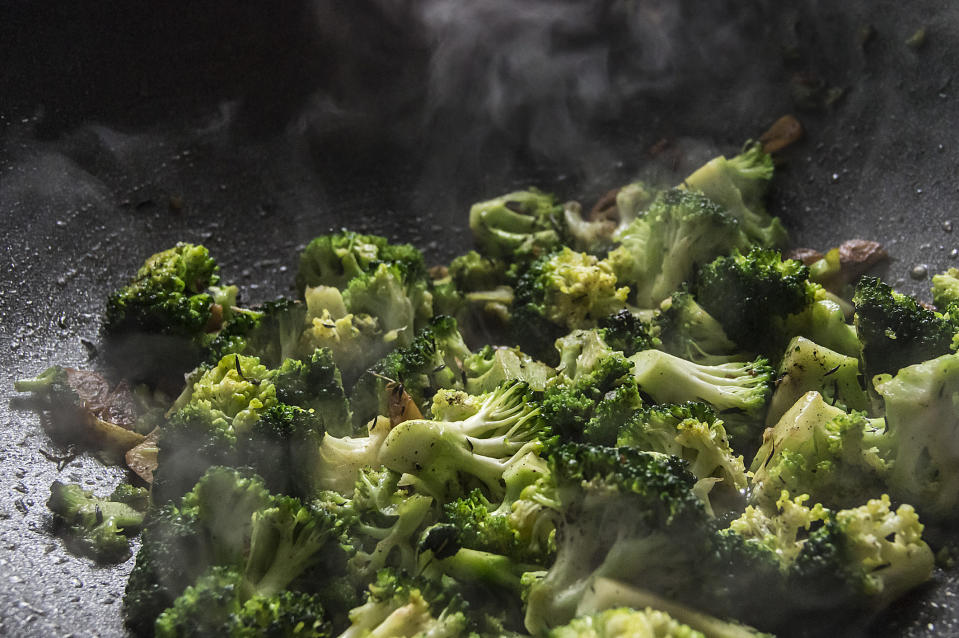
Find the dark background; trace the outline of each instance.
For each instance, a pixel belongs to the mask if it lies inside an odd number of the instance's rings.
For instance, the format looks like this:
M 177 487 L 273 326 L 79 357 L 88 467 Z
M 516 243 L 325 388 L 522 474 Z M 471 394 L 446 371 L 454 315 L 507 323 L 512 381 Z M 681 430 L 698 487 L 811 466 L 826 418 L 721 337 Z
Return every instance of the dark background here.
M 0 397 L 12 396 L 12 379 L 35 374 L 52 363 L 91 367 L 103 301 L 150 254 L 181 240 L 205 243 L 220 260 L 224 280 L 240 285 L 245 302 L 290 293 L 297 250 L 314 235 L 343 226 L 417 243 L 436 264 L 469 247 L 466 215 L 470 201 L 532 184 L 589 205 L 605 190 L 649 173 L 673 183 L 715 153 L 731 154 L 785 113 L 797 114 L 807 130 L 803 141 L 782 154 L 770 202 L 799 245 L 826 248 L 852 236 L 883 241 L 893 258 L 882 272 L 895 286 L 928 298 L 929 279 L 913 268 L 934 272 L 955 264 L 959 152 L 956 70 L 959 66 L 959 17 L 951 2 L 587 2 L 486 0 L 450 9 L 452 2 L 214 2 L 4 2 L 0 12 Z M 34 414 L 15 400 L 4 398 L 0 409 L 0 635 L 121 635 L 120 600 L 129 563 L 105 569 L 68 554 L 50 532 L 45 503 L 53 479 L 83 482 L 106 493 L 123 475 L 83 455 L 59 472 L 39 451 L 56 452 Z M 953 574 L 938 571 L 935 582 L 861 635 L 945 635 L 956 632 Z M 906 42 L 924 28 L 924 42 Z

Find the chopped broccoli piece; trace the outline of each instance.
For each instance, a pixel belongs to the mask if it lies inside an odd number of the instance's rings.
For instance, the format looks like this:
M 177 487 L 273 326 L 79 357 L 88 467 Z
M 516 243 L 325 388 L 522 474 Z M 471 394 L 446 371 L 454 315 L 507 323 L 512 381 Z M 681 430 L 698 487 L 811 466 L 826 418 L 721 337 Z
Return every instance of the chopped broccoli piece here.
M 527 383 L 535 391 L 543 391 L 549 380 L 556 375 L 556 370 L 522 352 L 519 348 L 495 347 L 487 345 L 478 351 L 463 358 L 462 367 L 466 377 L 465 390 L 472 395 L 477 395 L 492 391 L 505 381 L 519 380 Z
M 959 421 L 959 354 L 949 354 L 901 369 L 894 375 L 878 375 L 874 380 L 875 389 L 885 403 L 887 433 L 879 447 L 889 450 L 884 455 L 893 463 L 889 479 L 890 489 L 899 500 L 913 504 L 925 515 L 941 518 L 954 518 L 959 492 L 959 450 L 955 444 Z
M 557 336 L 571 329 L 596 327 L 598 321 L 626 307 L 628 288 L 618 285 L 617 277 L 608 262 L 599 260 L 595 257 L 566 248 L 545 256 L 533 262 L 518 278 L 514 287 L 516 296 L 513 304 L 511 325 L 519 343 L 535 357 L 551 345 Z M 543 332 L 536 333 L 539 326 Z
M 672 618 L 668 613 L 648 608 L 640 611 L 626 607 L 618 607 L 587 615 L 579 616 L 566 625 L 552 629 L 547 638 L 600 638 L 616 636 L 631 636 L 635 638 L 706 638 L 706 635 Z
M 559 248 L 563 240 L 563 211 L 552 196 L 533 189 L 510 193 L 490 200 L 474 204 L 469 212 L 469 225 L 477 244 L 486 255 L 508 259 L 524 259 L 535 258 Z
M 766 247 L 780 247 L 786 244 L 787 234 L 779 219 L 768 215 L 763 204 L 763 198 L 774 171 L 774 167 L 771 156 L 763 151 L 760 143 L 748 143 L 740 154 L 730 159 L 720 156 L 707 163 L 684 180 L 682 187 L 700 191 L 711 200 L 726 209 L 730 215 L 739 221 L 750 240 Z
M 504 496 L 503 473 L 527 453 L 541 448 L 549 433 L 542 421 L 539 408 L 531 404 L 528 386 L 521 382 L 508 382 L 487 396 L 478 412 L 461 421 L 408 420 L 396 426 L 388 435 L 379 456 L 379 461 L 394 471 L 412 474 L 414 486 L 442 502 L 468 493 L 475 488 L 480 488 L 492 498 L 499 499 Z
M 542 405 L 542 415 L 552 430 L 563 441 L 583 441 L 603 445 L 611 445 L 616 439 L 617 432 L 624 421 L 643 405 L 632 372 L 633 362 L 616 352 L 608 356 L 598 360 L 589 372 L 578 373 L 573 381 L 559 376 L 556 381 L 547 388 Z
M 653 324 L 658 331 L 662 350 L 671 354 L 699 364 L 712 365 L 744 360 L 749 358 L 727 335 L 720 323 L 700 306 L 688 291 L 683 290 L 674 293 L 662 302 L 659 313 L 654 319 Z
M 723 423 L 708 405 L 701 403 L 665 404 L 646 407 L 624 423 L 618 434 L 616 445 L 622 447 L 634 447 L 641 450 L 675 455 L 688 461 L 690 471 L 699 479 L 720 478 L 722 491 L 733 500 L 748 485 L 742 456 L 735 456 L 730 448 Z
M 658 330 L 631 311 L 624 309 L 601 319 L 598 323 L 600 337 L 612 350 L 621 352 L 628 357 L 640 351 L 658 347 L 661 343 L 658 337 Z
M 847 323 L 843 305 L 848 305 L 847 301 L 838 298 L 819 286 L 812 286 L 814 301 L 798 313 L 787 316 L 782 323 L 786 336 L 802 336 L 816 343 L 847 356 L 859 358 L 861 354 L 861 345 L 854 325 Z
M 339 232 L 314 238 L 301 253 L 296 285 L 301 295 L 307 287 L 330 286 L 343 289 L 351 279 L 372 272 L 381 264 L 399 264 L 414 277 L 424 277 L 425 269 L 423 257 L 419 250 L 409 244 L 392 244 L 383 236 L 361 234 L 344 230 Z
M 277 367 L 285 360 L 299 355 L 299 342 L 306 327 L 306 305 L 295 301 L 286 299 L 279 299 L 261 305 L 258 309 L 238 309 L 213 340 L 208 350 L 207 363 L 214 366 L 228 354 L 238 354 L 256 356 L 267 366 Z
M 877 278 L 863 277 L 858 283 L 853 300 L 856 312 L 855 325 L 863 349 L 862 354 L 865 370 L 870 376 L 882 373 L 895 374 L 899 369 L 921 362 L 930 360 L 951 351 L 951 345 L 954 337 L 959 330 L 959 320 L 925 309 L 913 298 L 896 292 L 889 286 Z
M 634 364 L 633 372 L 640 390 L 653 398 L 656 402 L 679 403 L 687 401 L 703 401 L 714 407 L 726 425 L 726 429 L 732 438 L 734 449 L 745 448 L 754 443 L 761 430 L 772 383 L 773 372 L 764 358 L 760 357 L 753 361 L 706 365 L 696 364 L 657 350 L 647 350 L 629 357 Z
M 775 388 L 766 417 L 766 425 L 773 425 L 807 392 L 816 391 L 831 405 L 845 411 L 864 411 L 870 408 L 869 398 L 860 384 L 859 363 L 857 358 L 846 356 L 819 345 L 803 337 L 794 337 L 786 348 L 780 367 Z
M 827 403 L 819 392 L 811 391 L 798 399 L 764 435 L 762 445 L 752 462 L 753 486 L 751 498 L 756 502 L 775 502 L 782 490 L 811 496 L 812 500 L 833 507 L 843 507 L 861 503 L 870 495 L 882 489 L 888 468 L 876 444 L 881 443 L 884 428 L 881 419 L 872 422 L 861 412 L 848 413 Z
M 695 287 L 695 298 L 705 311 L 717 319 L 730 339 L 743 347 L 749 346 L 752 351 L 766 352 L 780 349 L 784 340 L 779 321 L 787 316 L 801 311 L 813 301 L 814 288 L 808 282 L 808 267 L 795 260 L 783 260 L 779 252 L 755 247 L 744 255 L 738 252 L 718 258 L 701 269 Z
M 137 532 L 143 523 L 144 516 L 143 511 L 119 500 L 123 494 L 100 498 L 76 484 L 65 484 L 56 480 L 51 486 L 51 495 L 46 505 L 66 527 L 68 544 L 79 551 L 103 563 L 123 561 L 131 555 L 127 535 Z
M 355 412 L 354 419 L 355 423 L 365 423 L 375 416 L 388 414 L 389 394 L 385 387 L 389 381 L 400 383 L 421 412 L 425 413 L 435 392 L 439 389 L 464 389 L 464 375 L 461 362 L 472 354 L 463 341 L 456 320 L 447 316 L 438 316 L 433 318 L 428 326 L 419 331 L 409 345 L 395 350 L 372 366 L 358 381 L 351 394 L 351 399 Z
M 932 278 L 932 289 L 933 301 L 936 307 L 942 312 L 946 312 L 949 306 L 953 304 L 959 303 L 959 269 L 955 268 L 949 268 L 944 272 L 936 274 Z
M 528 631 L 537 635 L 568 622 L 576 616 L 577 605 L 598 579 L 606 577 L 638 583 L 669 596 L 681 596 L 694 588 L 694 566 L 706 555 L 700 553 L 709 534 L 703 505 L 691 490 L 696 478 L 686 470 L 685 462 L 670 456 L 641 452 L 631 449 L 566 444 L 558 447 L 549 457 L 549 466 L 560 509 L 556 538 L 557 550 L 555 562 L 543 577 L 535 580 L 529 588 L 525 624 Z
M 699 193 L 673 189 L 660 194 L 644 216 L 639 217 L 618 235 L 619 246 L 609 253 L 608 261 L 620 284 L 634 287 L 634 304 L 641 308 L 654 308 L 694 274 L 697 267 L 736 249 L 745 249 L 749 244 L 738 223 L 718 206 Z
M 273 377 L 277 399 L 280 403 L 314 410 L 322 421 L 325 429 L 335 436 L 342 436 L 352 433 L 352 417 L 349 401 L 344 390 L 341 374 L 329 349 L 320 347 L 306 360 L 286 359 L 276 371 Z
M 381 416 L 370 422 L 365 436 L 345 437 L 335 437 L 326 433 L 319 446 L 302 446 L 296 451 L 293 469 L 304 483 L 303 492 L 315 495 L 327 491 L 332 491 L 348 497 L 352 495 L 361 470 L 365 467 L 378 467 L 383 464 L 379 459 L 382 447 L 391 430 L 389 418 Z
M 301 450 L 318 448 L 324 436 L 326 420 L 313 409 L 306 409 L 281 403 L 263 411 L 256 422 L 237 439 L 237 465 L 252 467 L 264 480 L 271 492 L 303 497 L 310 497 L 309 474 L 299 464 Z

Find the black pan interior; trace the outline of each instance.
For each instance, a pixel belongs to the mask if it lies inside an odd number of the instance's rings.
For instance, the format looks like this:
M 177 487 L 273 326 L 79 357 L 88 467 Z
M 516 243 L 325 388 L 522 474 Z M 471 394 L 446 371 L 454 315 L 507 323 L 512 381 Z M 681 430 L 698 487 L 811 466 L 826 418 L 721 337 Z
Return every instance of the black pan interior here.
M 782 154 L 770 206 L 786 223 L 797 245 L 825 248 L 852 236 L 884 241 L 893 257 L 883 273 L 898 287 L 928 297 L 928 273 L 953 265 L 959 245 L 951 231 L 958 200 L 955 69 L 959 67 L 959 17 L 949 2 L 593 2 L 477 2 L 465 18 L 444 13 L 453 3 L 290 2 L 278 3 L 53 3 L 16 0 L 0 8 L 0 227 L 0 385 L 9 396 L 12 381 L 55 362 L 92 366 L 102 300 L 150 254 L 179 240 L 204 242 L 219 259 L 225 279 L 239 284 L 248 303 L 289 293 L 298 248 L 316 234 L 344 225 L 418 243 L 436 263 L 470 247 L 464 214 L 474 199 L 533 184 L 588 204 L 606 190 L 648 171 L 674 182 L 714 152 L 730 153 L 785 113 L 795 113 L 807 129 L 804 140 Z M 68 554 L 50 534 L 44 502 L 55 477 L 106 489 L 122 475 L 83 455 L 60 472 L 40 451 L 57 452 L 33 413 L 15 401 L 0 402 L 0 610 L 0 635 L 121 635 L 120 598 L 128 564 L 103 569 Z M 954 571 L 940 571 L 935 582 L 856 635 L 943 636 L 956 628 Z

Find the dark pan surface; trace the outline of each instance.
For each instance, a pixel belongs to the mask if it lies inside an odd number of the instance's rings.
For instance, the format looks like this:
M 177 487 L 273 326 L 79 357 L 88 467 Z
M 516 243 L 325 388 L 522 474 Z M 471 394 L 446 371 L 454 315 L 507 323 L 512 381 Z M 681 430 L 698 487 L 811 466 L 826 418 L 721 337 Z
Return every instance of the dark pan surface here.
M 7 2 L 0 15 L 0 397 L 0 635 L 121 636 L 120 597 L 131 562 L 104 569 L 67 553 L 50 531 L 45 502 L 54 479 L 84 482 L 106 493 L 123 474 L 83 455 L 59 472 L 39 451 L 57 452 L 32 411 L 11 397 L 13 379 L 34 374 L 53 362 L 89 367 L 103 301 L 150 254 L 180 240 L 205 243 L 219 259 L 225 280 L 239 284 L 248 303 L 289 293 L 298 248 L 316 234 L 345 225 L 415 242 L 437 263 L 470 246 L 464 215 L 471 200 L 532 184 L 584 202 L 652 167 L 672 182 L 715 152 L 730 153 L 785 112 L 796 112 L 808 130 L 805 140 L 785 153 L 770 205 L 792 231 L 795 244 L 824 248 L 851 236 L 882 240 L 894 257 L 885 274 L 898 287 L 927 297 L 928 279 L 909 276 L 916 264 L 934 272 L 952 265 L 959 244 L 950 224 L 959 222 L 957 70 L 959 66 L 959 18 L 948 2 L 909 2 L 698 3 L 641 2 L 640 32 L 622 29 L 623 14 L 613 4 L 573 11 L 574 22 L 555 20 L 546 60 L 509 57 L 520 38 L 492 14 L 478 16 L 485 36 L 464 49 L 456 43 L 477 33 L 412 17 L 413 9 L 388 14 L 361 3 L 346 13 L 334 2 L 237 8 L 231 3 L 130 3 L 68 8 L 33 2 Z M 871 626 L 848 635 L 931 636 L 959 633 L 955 571 L 939 571 L 933 583 Z M 557 90 L 572 78 L 592 77 L 601 68 L 606 84 Z M 823 91 L 797 104 L 797 75 Z M 505 68 L 502 85 L 489 79 L 490 58 Z M 494 88 L 507 97 L 492 106 L 481 98 Z M 905 44 L 923 26 L 927 37 L 919 47 Z M 663 138 L 669 143 L 655 159 L 647 151 Z M 844 90 L 831 106 L 824 103 L 833 86 Z M 555 63 L 558 75 L 536 83 Z

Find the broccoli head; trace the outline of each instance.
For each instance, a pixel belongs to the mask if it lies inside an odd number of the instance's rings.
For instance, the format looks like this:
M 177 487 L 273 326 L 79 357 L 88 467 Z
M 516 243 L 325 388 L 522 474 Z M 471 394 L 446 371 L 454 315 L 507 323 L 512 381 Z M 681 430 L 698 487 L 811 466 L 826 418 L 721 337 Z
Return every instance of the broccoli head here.
M 341 374 L 334 360 L 332 351 L 327 348 L 318 348 L 307 358 L 302 360 L 286 359 L 275 372 L 272 378 L 275 387 L 278 402 L 315 411 L 324 424 L 325 429 L 337 437 L 352 433 L 352 417 L 349 401 L 344 390 Z
M 486 255 L 508 259 L 531 259 L 556 250 L 563 242 L 563 210 L 553 196 L 534 189 L 510 193 L 490 200 L 474 204 L 469 212 L 469 225 L 477 244 Z
M 704 310 L 717 319 L 730 339 L 742 346 L 751 346 L 752 351 L 767 352 L 783 347 L 782 329 L 777 320 L 801 311 L 813 301 L 814 289 L 808 282 L 808 267 L 795 260 L 783 260 L 779 252 L 755 247 L 745 254 L 737 252 L 729 256 L 720 257 L 701 268 L 695 287 L 695 297 Z
M 351 279 L 375 270 L 382 263 L 390 264 L 395 263 L 401 264 L 409 273 L 417 277 L 425 276 L 425 267 L 423 257 L 419 250 L 409 244 L 392 244 L 385 237 L 342 230 L 336 233 L 315 237 L 301 253 L 299 268 L 296 279 L 297 288 L 302 295 L 306 288 L 323 285 L 343 289 Z
M 720 156 L 707 163 L 684 180 L 683 187 L 701 192 L 712 201 L 726 209 L 730 215 L 739 221 L 750 240 L 765 247 L 780 247 L 786 244 L 787 234 L 779 219 L 768 215 L 763 204 L 764 195 L 774 172 L 772 157 L 763 151 L 761 144 L 754 142 L 746 144 L 741 153 L 730 159 Z
M 872 422 L 861 412 L 847 413 L 838 407 L 828 404 L 819 392 L 811 391 L 798 400 L 763 437 L 763 443 L 752 462 L 753 484 L 751 498 L 754 502 L 774 503 L 784 489 L 795 494 L 807 494 L 816 502 L 835 507 L 855 505 L 883 488 L 888 469 L 877 444 L 884 446 L 882 439 L 884 427 L 881 419 Z
M 130 556 L 130 550 L 128 536 L 137 532 L 142 525 L 144 517 L 143 508 L 136 508 L 120 500 L 125 490 L 105 498 L 96 497 L 92 492 L 74 484 L 66 484 L 54 480 L 47 506 L 55 515 L 58 521 L 66 526 L 67 541 L 70 546 L 98 561 L 106 563 L 123 561 Z
M 727 335 L 722 325 L 699 305 L 688 291 L 682 290 L 674 293 L 660 304 L 660 310 L 653 320 L 654 329 L 658 331 L 661 349 L 668 353 L 699 364 L 710 365 L 739 361 L 749 358 Z
M 632 286 L 634 293 L 634 304 L 641 308 L 654 308 L 694 274 L 696 268 L 736 249 L 745 249 L 749 244 L 737 221 L 728 215 L 718 206 L 699 193 L 674 189 L 660 194 L 644 216 L 639 217 L 617 235 L 619 246 L 609 253 L 608 261 L 620 284 Z
M 628 357 L 640 351 L 657 347 L 662 344 L 658 336 L 658 330 L 650 323 L 628 310 L 623 309 L 602 319 L 598 322 L 598 332 L 603 341 L 614 351 L 619 351 Z
M 937 274 L 932 277 L 932 289 L 933 301 L 935 305 L 941 312 L 945 312 L 950 305 L 959 303 L 959 269 L 955 268 L 950 268 L 945 271 Z
M 863 277 L 857 285 L 853 301 L 856 310 L 855 325 L 862 347 L 862 355 L 865 370 L 870 376 L 882 373 L 894 374 L 900 369 L 914 364 L 933 359 L 950 351 L 954 336 L 959 332 L 959 320 L 924 308 L 916 299 L 899 293 L 877 278 Z
M 875 389 L 884 401 L 887 432 L 879 447 L 889 450 L 884 455 L 893 463 L 889 483 L 894 496 L 917 507 L 924 515 L 950 519 L 955 517 L 959 484 L 959 447 L 956 443 L 956 435 L 959 430 L 959 354 L 949 354 L 900 369 L 895 375 L 878 375 L 874 380 Z
M 552 629 L 548 634 L 548 638 L 598 638 L 602 636 L 633 636 L 639 638 L 706 638 L 706 635 L 672 618 L 668 613 L 647 607 L 643 610 L 637 610 L 626 607 L 618 607 L 587 615 L 579 616 L 566 625 Z
M 556 375 L 556 370 L 524 353 L 519 348 L 497 347 L 486 345 L 475 353 L 470 354 L 462 359 L 462 368 L 465 375 L 465 391 L 472 395 L 479 395 L 493 390 L 505 381 L 519 380 L 527 383 L 534 391 L 542 391 L 549 380 Z

